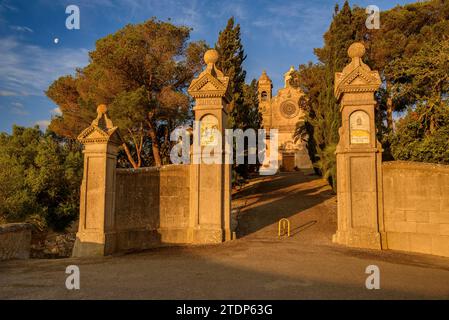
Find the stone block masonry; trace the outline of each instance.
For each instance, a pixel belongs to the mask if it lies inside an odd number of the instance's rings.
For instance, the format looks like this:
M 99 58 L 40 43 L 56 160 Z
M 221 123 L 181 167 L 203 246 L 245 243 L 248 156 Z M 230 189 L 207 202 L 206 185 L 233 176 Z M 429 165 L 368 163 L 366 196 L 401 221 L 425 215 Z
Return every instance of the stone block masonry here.
M 221 162 L 217 164 L 208 164 L 176 165 L 157 168 L 144 168 L 136 170 L 121 170 L 116 168 L 118 149 L 123 143 L 119 128 L 114 125 L 108 114 L 106 105 L 99 105 L 97 109 L 97 118 L 77 137 L 84 147 L 84 169 L 80 200 L 80 222 L 72 256 L 79 257 L 108 255 L 118 252 L 146 249 L 167 244 L 204 244 L 219 243 L 232 238 L 230 206 L 231 190 L 230 165 L 224 164 L 225 154 L 224 147 L 209 137 L 201 137 L 201 149 L 211 144 L 220 149 Z M 203 57 L 207 67 L 189 86 L 188 92 L 195 100 L 195 119 L 202 122 L 202 133 L 218 129 L 223 136 L 227 125 L 227 117 L 230 98 L 229 87 L 229 80 L 215 65 L 219 58 L 217 50 L 208 50 Z
M 0 225 L 0 260 L 21 259 L 28 259 L 30 255 L 31 235 L 31 225 L 24 223 L 12 223 L 8 224 Z
M 384 219 L 385 231 L 388 249 L 408 251 L 449 257 L 449 166 L 424 163 L 395 161 L 382 163 Z
M 189 229 L 190 187 L 189 183 L 190 177 L 190 165 L 169 165 L 160 168 L 124 169 L 118 169 L 116 177 L 116 194 L 115 219 L 117 238 L 116 251 L 126 251 L 136 249 L 144 249 L 167 244 L 184 244 L 189 242 Z

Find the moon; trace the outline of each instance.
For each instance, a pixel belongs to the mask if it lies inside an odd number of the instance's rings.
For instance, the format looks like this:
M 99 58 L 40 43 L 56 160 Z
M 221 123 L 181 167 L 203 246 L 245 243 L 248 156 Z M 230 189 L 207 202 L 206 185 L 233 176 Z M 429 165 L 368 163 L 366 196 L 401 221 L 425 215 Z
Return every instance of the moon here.
M 57 44 L 59 43 L 59 39 L 58 38 L 54 38 L 54 43 Z

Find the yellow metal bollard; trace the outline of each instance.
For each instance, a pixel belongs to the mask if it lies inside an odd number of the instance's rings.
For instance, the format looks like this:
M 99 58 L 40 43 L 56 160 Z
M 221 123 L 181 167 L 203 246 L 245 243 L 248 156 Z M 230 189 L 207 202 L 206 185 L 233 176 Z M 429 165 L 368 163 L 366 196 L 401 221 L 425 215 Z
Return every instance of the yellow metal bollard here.
M 279 238 L 287 233 L 287 237 L 290 237 L 290 222 L 288 219 L 284 218 L 280 220 L 279 219 L 278 230 L 278 234 Z M 281 231 L 282 228 L 282 233 Z

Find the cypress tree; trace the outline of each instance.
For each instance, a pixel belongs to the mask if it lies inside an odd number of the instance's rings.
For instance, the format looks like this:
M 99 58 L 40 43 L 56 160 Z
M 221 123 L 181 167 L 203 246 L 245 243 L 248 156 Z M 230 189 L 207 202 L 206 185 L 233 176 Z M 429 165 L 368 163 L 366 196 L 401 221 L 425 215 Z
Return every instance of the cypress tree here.
M 300 125 L 301 127 L 297 129 L 297 136 L 300 136 L 305 130 L 309 137 L 309 149 L 317 152 L 311 158 L 317 160 L 314 164 L 324 178 L 326 178 L 335 190 L 336 188 L 336 166 L 335 149 L 339 139 L 338 130 L 341 124 L 341 116 L 338 104 L 334 95 L 334 82 L 335 72 L 340 72 L 350 59 L 347 55 L 347 50 L 354 41 L 360 41 L 364 34 L 357 32 L 358 27 L 353 16 L 349 3 L 346 1 L 341 9 L 336 5 L 332 23 L 324 36 L 324 44 L 323 48 L 314 49 L 320 62 L 317 67 L 320 71 L 321 81 L 317 82 L 313 81 L 314 84 L 319 86 L 318 90 L 311 88 L 305 91 L 316 91 L 320 92 L 318 97 L 308 100 L 313 104 L 309 107 L 311 109 L 305 123 Z M 299 79 L 301 79 L 301 74 L 314 65 L 300 67 Z
M 245 129 L 249 126 L 246 122 L 247 118 L 247 111 L 244 107 L 244 97 L 243 90 L 245 83 L 246 72 L 243 68 L 243 63 L 246 58 L 241 39 L 241 32 L 239 24 L 235 24 L 235 19 L 232 17 L 228 20 L 226 28 L 220 32 L 215 48 L 218 52 L 220 57 L 217 63 L 217 67 L 227 76 L 230 78 L 230 91 L 232 96 L 232 100 L 230 104 L 231 113 L 230 116 L 230 127 Z
M 245 130 L 250 128 L 255 129 L 260 128 L 261 118 L 258 107 L 257 83 L 255 79 L 249 85 L 245 83 L 246 72 L 243 68 L 243 63 L 246 58 L 241 39 L 241 30 L 239 24 L 235 24 L 235 20 L 232 16 L 228 21 L 226 27 L 220 32 L 215 48 L 218 52 L 220 57 L 217 62 L 217 66 L 224 74 L 230 78 L 230 90 L 232 98 L 230 106 L 229 126 L 235 129 L 240 129 Z M 245 164 L 233 165 L 234 175 L 234 184 L 237 183 L 238 177 L 248 178 L 250 172 L 256 169 L 256 165 L 249 165 L 246 157 Z M 248 149 L 245 144 L 244 152 L 247 156 Z

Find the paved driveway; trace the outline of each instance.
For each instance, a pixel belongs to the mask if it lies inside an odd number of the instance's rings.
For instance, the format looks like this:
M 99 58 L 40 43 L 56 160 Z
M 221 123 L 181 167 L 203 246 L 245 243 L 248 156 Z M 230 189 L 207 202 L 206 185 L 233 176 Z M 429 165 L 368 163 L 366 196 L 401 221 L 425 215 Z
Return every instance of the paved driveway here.
M 233 206 L 240 209 L 238 239 L 221 245 L 183 248 L 164 248 L 138 253 L 110 257 L 81 260 L 77 259 L 10 261 L 0 263 L 0 299 L 7 299 L 172 299 L 399 299 L 449 299 L 449 259 L 423 255 L 394 252 L 351 249 L 331 244 L 331 237 L 336 227 L 336 200 L 323 180 L 300 173 L 296 173 L 255 180 L 248 186 L 234 196 Z M 81 276 L 81 290 L 70 291 L 65 288 L 66 266 L 79 265 Z M 380 290 L 367 290 L 365 286 L 365 268 L 373 264 L 380 268 Z M 277 220 L 286 216 L 292 221 L 292 238 L 277 239 Z

